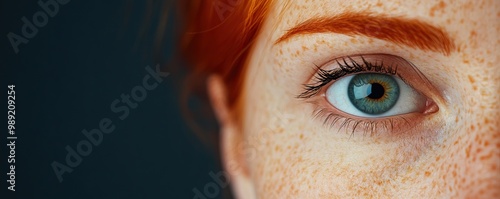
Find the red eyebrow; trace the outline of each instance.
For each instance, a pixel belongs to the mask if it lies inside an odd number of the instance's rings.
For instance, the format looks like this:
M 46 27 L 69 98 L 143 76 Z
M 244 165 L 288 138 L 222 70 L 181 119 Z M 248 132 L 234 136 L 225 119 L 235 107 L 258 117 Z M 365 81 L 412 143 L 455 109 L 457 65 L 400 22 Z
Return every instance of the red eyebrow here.
M 375 38 L 424 50 L 439 52 L 448 55 L 455 49 L 455 45 L 446 32 L 439 28 L 415 19 L 408 19 L 401 17 L 391 17 L 383 15 L 376 15 L 369 13 L 358 13 L 348 12 L 342 14 L 330 17 L 323 17 L 310 19 L 289 30 L 274 43 L 276 44 L 284 41 L 295 35 L 330 32 L 348 35 L 352 36 L 359 35 Z

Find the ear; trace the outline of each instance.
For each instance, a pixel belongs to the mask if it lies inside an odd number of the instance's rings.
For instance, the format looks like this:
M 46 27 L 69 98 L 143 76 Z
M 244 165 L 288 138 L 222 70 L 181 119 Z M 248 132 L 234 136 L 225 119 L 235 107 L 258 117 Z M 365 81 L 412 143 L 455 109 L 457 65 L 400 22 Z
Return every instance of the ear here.
M 217 75 L 211 75 L 207 80 L 208 92 L 212 106 L 220 126 L 220 132 L 222 159 L 225 170 L 229 173 L 229 180 L 231 184 L 233 193 L 238 199 L 256 199 L 254 185 L 249 176 L 248 170 L 244 154 L 244 137 L 240 127 L 237 121 L 235 121 L 234 112 L 229 106 L 227 98 L 227 90 L 221 77 Z

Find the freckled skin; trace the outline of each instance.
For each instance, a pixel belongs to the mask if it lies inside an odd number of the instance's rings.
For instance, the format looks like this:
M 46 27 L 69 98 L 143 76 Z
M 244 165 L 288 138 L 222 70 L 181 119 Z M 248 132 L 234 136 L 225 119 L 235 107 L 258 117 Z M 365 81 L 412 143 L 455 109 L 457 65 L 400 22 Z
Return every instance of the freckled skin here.
M 281 12 L 285 0 L 276 1 L 250 54 L 243 90 L 243 109 L 241 125 L 242 142 L 247 142 L 255 154 L 243 157 L 243 163 L 253 190 L 259 198 L 481 198 L 494 198 L 500 196 L 500 54 L 496 47 L 500 44 L 500 26 L 498 18 L 500 11 L 500 1 L 492 0 L 460 2 L 442 1 L 350 1 L 318 0 L 290 1 L 286 11 Z M 425 118 L 418 128 L 404 132 L 412 135 L 402 138 L 391 135 L 365 136 L 338 130 L 339 126 L 330 127 L 323 125 L 323 120 L 313 117 L 314 106 L 294 97 L 302 92 L 302 85 L 308 82 L 315 71 L 314 64 L 320 64 L 339 56 L 365 53 L 386 53 L 400 56 L 414 63 L 437 89 L 444 100 L 437 102 L 439 111 Z M 333 15 L 347 10 L 364 11 L 419 19 L 441 28 L 450 34 L 458 48 L 447 57 L 437 52 L 423 51 L 378 40 L 359 36 L 352 37 L 327 33 L 297 37 L 279 46 L 273 46 L 274 41 L 292 27 L 312 17 Z

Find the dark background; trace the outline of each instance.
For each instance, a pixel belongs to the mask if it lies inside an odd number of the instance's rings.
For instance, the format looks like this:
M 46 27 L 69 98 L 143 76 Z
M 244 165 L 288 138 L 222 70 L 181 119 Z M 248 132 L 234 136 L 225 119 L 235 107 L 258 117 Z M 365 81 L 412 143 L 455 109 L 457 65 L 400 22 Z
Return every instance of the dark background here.
M 73 0 L 65 5 L 59 5 L 59 12 L 53 17 L 48 17 L 48 21 L 28 43 L 19 45 L 19 53 L 15 53 L 6 35 L 11 32 L 22 36 L 23 16 L 31 21 L 34 14 L 42 10 L 36 1 L 20 0 L 16 1 L 0 1 L 1 64 L 0 79 L 0 105 L 4 113 L 1 126 L 0 187 L 1 198 L 194 198 L 193 187 L 202 190 L 207 183 L 214 182 L 208 172 L 221 170 L 214 153 L 194 136 L 181 115 L 179 100 L 180 92 L 184 89 L 179 81 L 184 78 L 183 71 L 171 70 L 165 65 L 175 50 L 171 32 L 176 29 L 175 17 L 166 31 L 167 40 L 161 43 L 164 59 L 154 59 L 155 33 L 158 13 L 148 11 L 145 1 L 131 1 Z M 116 128 L 111 134 L 104 134 L 102 143 L 94 148 L 71 173 L 64 173 L 62 182 L 58 181 L 51 165 L 54 161 L 64 164 L 67 152 L 65 146 L 75 148 L 79 141 L 87 139 L 80 131 L 98 128 L 100 119 L 111 118 Z M 157 88 L 147 92 L 147 97 L 122 121 L 109 107 L 122 93 L 130 94 L 132 88 L 142 84 L 142 79 L 148 74 L 144 67 L 150 65 L 153 69 L 156 64 L 161 64 L 164 71 L 170 73 Z M 16 192 L 7 191 L 7 161 L 8 155 L 7 138 L 7 88 L 8 84 L 15 84 L 16 100 Z M 150 25 L 144 22 L 148 18 L 152 19 Z M 215 198 L 222 198 L 222 193 Z

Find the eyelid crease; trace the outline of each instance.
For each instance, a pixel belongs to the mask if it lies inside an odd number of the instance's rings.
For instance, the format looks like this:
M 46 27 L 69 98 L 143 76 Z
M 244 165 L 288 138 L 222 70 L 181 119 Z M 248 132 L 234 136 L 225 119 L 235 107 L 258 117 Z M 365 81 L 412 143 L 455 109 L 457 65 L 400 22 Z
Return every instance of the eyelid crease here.
M 290 29 L 283 35 L 275 41 L 275 45 L 285 41 L 295 35 L 311 34 L 316 33 L 324 33 L 328 32 L 349 35 L 359 35 L 376 38 L 398 44 L 429 51 L 440 52 L 447 56 L 457 48 L 450 36 L 442 29 L 417 19 L 410 19 L 403 17 L 393 17 L 380 14 L 374 14 L 370 12 L 346 12 L 335 16 L 314 18 L 307 20 Z

